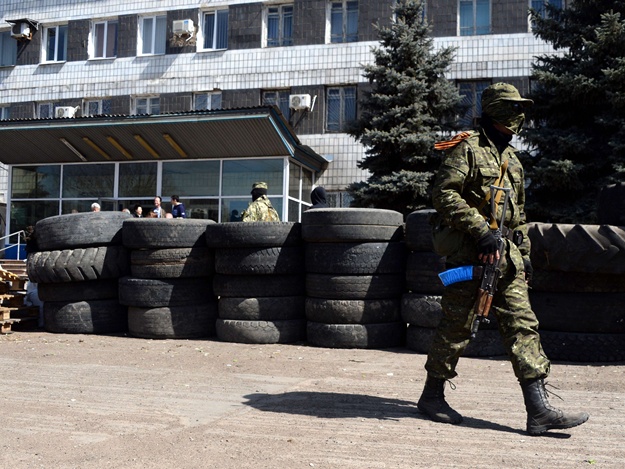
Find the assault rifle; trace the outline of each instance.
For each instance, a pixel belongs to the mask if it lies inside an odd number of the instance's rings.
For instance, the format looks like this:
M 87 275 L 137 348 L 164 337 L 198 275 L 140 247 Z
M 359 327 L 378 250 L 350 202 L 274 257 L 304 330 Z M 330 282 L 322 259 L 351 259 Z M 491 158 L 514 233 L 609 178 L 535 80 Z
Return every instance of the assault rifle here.
M 464 281 L 481 278 L 476 301 L 473 308 L 474 318 L 471 329 L 470 340 L 475 339 L 481 322 L 489 323 L 488 315 L 491 307 L 493 297 L 496 291 L 498 280 L 501 276 L 500 265 L 505 254 L 505 244 L 503 236 L 504 222 L 511 189 L 490 185 L 491 220 L 491 231 L 496 239 L 499 256 L 495 256 L 493 264 L 485 263 L 481 266 L 464 266 L 448 270 L 438 275 L 445 286 Z M 498 190 L 505 194 L 500 221 L 496 222 L 496 212 L 500 194 Z

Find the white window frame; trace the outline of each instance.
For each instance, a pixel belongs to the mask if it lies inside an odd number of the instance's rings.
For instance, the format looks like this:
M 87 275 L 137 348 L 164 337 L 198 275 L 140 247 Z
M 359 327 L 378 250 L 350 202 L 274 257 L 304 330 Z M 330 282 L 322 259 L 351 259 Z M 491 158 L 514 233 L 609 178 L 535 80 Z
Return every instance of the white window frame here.
M 106 114 L 103 109 L 103 101 L 110 101 L 110 98 L 101 98 L 97 99 L 84 99 L 82 108 L 83 112 L 83 116 L 87 116 L 102 115 Z M 97 104 L 98 112 L 92 113 L 90 109 L 92 104 Z
M 11 31 L 9 30 L 7 31 L 0 31 L 0 67 L 7 67 L 16 65 L 17 53 L 17 41 L 11 37 Z M 9 61 L 5 56 L 4 52 L 9 52 L 8 48 L 10 49 L 11 56 Z
M 358 87 L 355 85 L 343 85 L 341 86 L 330 86 L 326 88 L 326 111 L 324 127 L 324 131 L 328 133 L 345 133 L 345 128 L 349 121 L 345 120 L 344 116 L 346 103 L 345 99 L 345 90 L 349 88 L 354 90 L 354 119 L 358 119 Z M 339 90 L 340 100 L 339 120 L 338 123 L 339 127 L 337 130 L 333 129 L 329 129 L 329 123 L 328 114 L 330 110 L 329 102 L 330 96 L 332 90 Z
M 55 116 L 55 111 L 57 107 L 57 103 L 51 102 L 39 102 L 41 103 L 37 103 L 37 118 L 41 119 L 48 118 L 54 118 Z M 49 115 L 45 117 L 42 116 L 42 111 L 44 107 L 49 107 L 48 111 Z
M 218 25 L 218 16 L 224 12 L 228 15 L 228 19 L 226 27 L 228 31 L 230 26 L 229 9 L 227 8 L 222 8 L 218 9 L 208 10 L 201 11 L 200 20 L 200 27 L 198 31 L 197 51 L 213 51 L 228 50 L 228 43 L 227 30 L 226 33 L 226 46 L 217 48 L 217 37 L 219 36 Z M 205 40 L 206 42 L 205 32 L 206 24 L 208 15 L 215 15 L 212 19 L 214 25 L 212 41 L 211 47 L 205 47 Z
M 272 48 L 277 47 L 287 47 L 293 45 L 293 29 L 294 3 L 285 3 L 281 4 L 268 4 L 263 9 L 263 25 L 262 32 L 261 47 L 267 48 L 268 47 Z M 278 8 L 279 28 L 279 35 L 278 39 L 279 43 L 278 45 L 269 45 L 269 10 L 273 8 Z M 290 44 L 284 44 L 285 40 L 283 27 L 284 25 L 284 7 L 291 7 L 291 31 Z
M 210 91 L 206 92 L 195 93 L 193 99 L 193 110 L 207 110 L 222 109 L 222 95 L 221 91 Z M 199 96 L 206 97 L 206 105 L 201 107 L 198 106 L 198 100 Z
M 167 16 L 160 14 L 158 15 L 153 15 L 143 16 L 139 18 L 138 32 L 137 51 L 137 56 L 143 56 L 164 55 L 166 52 L 166 45 L 167 39 L 166 35 L 167 27 Z M 153 24 L 152 33 L 150 41 L 151 42 L 149 52 L 144 52 L 144 47 L 143 34 L 146 20 L 152 20 Z M 157 48 L 157 41 L 161 41 L 157 36 L 157 21 L 163 17 L 165 21 L 165 35 L 162 39 L 163 43 L 162 42 L 163 51 L 156 52 Z
M 119 22 L 117 18 L 113 19 L 93 20 L 91 27 L 89 45 L 89 58 L 93 60 L 117 58 L 117 44 L 116 45 L 114 55 L 110 56 L 106 55 L 109 36 L 111 34 L 110 29 L 110 25 L 114 24 L 116 25 L 115 36 L 116 34 L 115 42 L 117 43 L 117 39 L 119 32 Z M 101 56 L 95 55 L 99 52 L 96 49 L 96 29 L 98 25 L 104 25 L 104 37 L 103 42 L 104 46 L 103 55 Z
M 133 99 L 133 115 L 143 114 L 156 115 L 160 114 L 160 95 L 146 95 L 144 96 L 135 96 Z M 146 112 L 139 113 L 137 109 L 138 107 L 138 101 L 146 99 Z M 158 108 L 158 112 L 153 112 L 156 103 L 155 100 L 157 100 Z
M 328 0 L 326 4 L 326 35 L 325 42 L 328 44 L 344 44 L 358 41 L 358 18 L 360 14 L 360 3 L 356 0 Z M 332 39 L 332 8 L 334 3 L 342 3 L 342 37 L 341 41 L 333 42 Z M 348 40 L 348 34 L 347 30 L 348 22 L 348 11 L 347 4 L 350 3 L 357 3 L 356 32 L 356 37 L 352 40 Z
M 6 105 L 7 106 L 0 106 L 0 120 L 9 120 L 10 118 L 10 106 Z
M 42 44 L 42 63 L 62 63 L 67 61 L 68 28 L 68 24 L 59 24 L 45 27 L 44 30 Z M 63 53 L 65 57 L 59 60 L 59 29 L 65 27 L 65 41 Z M 49 35 L 51 30 L 55 30 L 55 36 L 54 57 L 48 57 L 48 43 Z
M 477 0 L 458 0 L 457 5 L 457 36 L 462 36 L 460 8 L 461 2 L 470 1 L 472 2 L 473 14 L 472 33 L 464 36 L 468 36 L 483 35 L 492 34 L 492 0 L 488 0 L 488 19 L 489 23 L 488 28 L 488 32 L 483 34 L 477 34 Z

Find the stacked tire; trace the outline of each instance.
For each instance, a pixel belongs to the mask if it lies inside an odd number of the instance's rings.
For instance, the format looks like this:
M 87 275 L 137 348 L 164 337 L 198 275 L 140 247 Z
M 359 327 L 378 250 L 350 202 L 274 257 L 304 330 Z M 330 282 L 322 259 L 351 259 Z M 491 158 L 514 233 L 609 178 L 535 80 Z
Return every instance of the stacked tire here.
M 441 304 L 441 298 L 444 288 L 438 274 L 445 270 L 445 258 L 435 253 L 432 241 L 430 218 L 436 211 L 432 209 L 425 209 L 410 213 L 406 218 L 405 231 L 405 241 L 408 251 L 406 270 L 406 284 L 407 292 L 402 296 L 401 311 L 402 317 L 408 325 L 406 340 L 406 347 L 419 353 L 427 354 L 431 346 L 438 325 L 443 316 Z M 464 352 L 464 356 L 472 357 L 505 355 L 505 348 L 498 332 L 495 317 L 491 315 L 489 324 L 482 323 L 480 330 L 475 339 L 470 342 Z
M 305 340 L 306 326 L 304 311 L 304 258 L 300 224 L 293 222 L 233 222 L 210 225 L 206 231 L 206 243 L 215 250 L 215 267 L 214 290 L 218 298 L 218 317 L 216 327 L 218 339 L 227 342 L 259 344 L 280 343 L 293 343 Z
M 212 289 L 214 270 L 214 251 L 206 246 L 205 235 L 207 227 L 216 223 L 212 220 L 192 219 L 131 218 L 123 222 L 123 244 L 130 252 L 130 276 L 119 279 L 119 302 L 128 308 L 128 330 L 131 336 L 154 339 L 195 339 L 215 336 L 217 312 L 217 301 Z
M 531 257 L 534 271 L 530 294 L 532 306 L 539 320 L 541 337 L 545 352 L 551 359 L 578 362 L 612 362 L 625 360 L 625 227 L 604 225 L 559 224 L 535 223 L 530 226 L 529 234 L 532 245 Z
M 131 215 L 121 212 L 89 212 L 48 217 L 37 222 L 35 229 L 39 251 L 28 255 L 27 270 L 29 280 L 38 284 L 38 295 L 43 302 L 44 326 L 47 331 L 58 333 L 103 334 L 125 332 L 127 328 L 127 311 L 118 301 L 118 278 L 129 274 L 129 253 L 122 244 L 122 224 Z
M 334 348 L 386 348 L 403 346 L 405 337 L 405 324 L 400 317 L 400 302 L 404 287 L 405 249 L 403 241 L 403 217 L 401 213 L 384 209 L 330 208 L 309 210 L 302 215 L 302 235 L 306 244 L 306 309 L 308 342 L 314 346 Z

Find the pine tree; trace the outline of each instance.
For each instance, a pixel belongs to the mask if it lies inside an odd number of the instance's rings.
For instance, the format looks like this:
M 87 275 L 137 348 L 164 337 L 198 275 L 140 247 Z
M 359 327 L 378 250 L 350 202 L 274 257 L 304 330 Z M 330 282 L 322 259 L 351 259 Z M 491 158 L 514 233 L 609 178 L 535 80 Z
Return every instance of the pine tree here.
M 364 75 L 371 85 L 371 90 L 360 100 L 361 116 L 350 130 L 350 134 L 365 146 L 365 158 L 358 162 L 358 167 L 369 171 L 370 176 L 367 180 L 351 184 L 347 189 L 354 198 L 353 206 L 391 209 L 407 214 L 417 209 L 431 206 L 430 197 L 432 179 L 440 163 L 440 157 L 435 154 L 433 146 L 444 130 L 451 130 L 443 124 L 452 120 L 459 112 L 461 99 L 455 86 L 443 76 L 453 61 L 454 49 L 448 48 L 435 52 L 425 16 L 423 0 L 399 0 L 394 9 L 395 19 L 389 27 L 378 27 L 381 45 L 372 49 L 375 63 L 364 66 Z
M 608 184 L 625 180 L 625 46 L 625 2 L 609 0 L 572 0 L 564 10 L 549 8 L 544 19 L 536 11 L 532 12 L 533 29 L 536 36 L 552 44 L 556 53 L 539 57 L 533 65 L 535 84 L 531 96 L 536 103 L 531 112 L 532 124 L 525 134 L 531 154 L 524 162 L 529 183 L 526 209 L 531 220 L 567 223 L 596 223 L 597 200 L 599 191 Z

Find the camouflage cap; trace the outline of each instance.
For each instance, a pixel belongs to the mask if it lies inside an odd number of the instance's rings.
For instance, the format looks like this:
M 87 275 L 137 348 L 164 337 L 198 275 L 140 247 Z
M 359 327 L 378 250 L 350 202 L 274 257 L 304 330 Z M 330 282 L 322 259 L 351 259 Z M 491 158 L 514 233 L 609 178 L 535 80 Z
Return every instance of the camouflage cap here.
M 255 182 L 252 187 L 252 189 L 263 189 L 267 190 L 268 188 L 267 183 L 265 182 Z
M 533 104 L 533 100 L 524 98 L 522 98 L 517 88 L 510 84 L 501 82 L 490 85 L 483 91 L 481 99 L 482 109 L 484 109 L 493 104 L 495 104 L 501 101 L 509 101 L 520 102 L 525 106 L 529 106 Z

